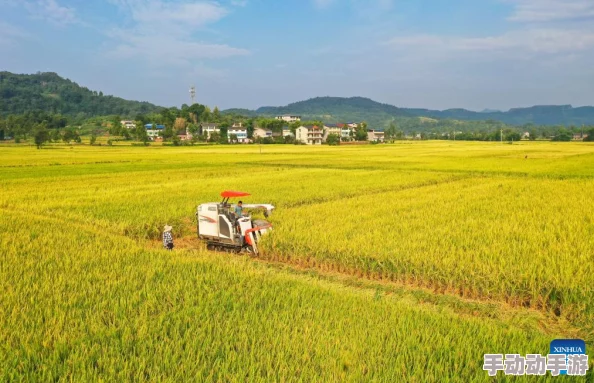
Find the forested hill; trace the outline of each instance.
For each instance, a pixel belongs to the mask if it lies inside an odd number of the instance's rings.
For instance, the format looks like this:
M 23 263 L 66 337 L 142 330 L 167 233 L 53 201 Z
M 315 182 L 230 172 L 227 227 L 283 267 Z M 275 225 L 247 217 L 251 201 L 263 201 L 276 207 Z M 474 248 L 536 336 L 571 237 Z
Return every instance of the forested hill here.
M 45 111 L 51 113 L 82 117 L 86 117 L 106 115 L 118 115 L 132 117 L 140 113 L 144 114 L 158 111 L 162 108 L 147 102 L 131 101 L 116 97 L 104 95 L 100 92 L 92 91 L 58 75 L 52 72 L 32 74 L 15 74 L 8 72 L 0 72 L 0 115 L 21 114 L 31 111 Z
M 515 108 L 506 112 L 496 111 L 476 112 L 463 109 L 451 109 L 442 111 L 425 109 L 399 108 L 392 105 L 379 103 L 369 99 L 360 97 L 345 98 L 337 97 L 318 97 L 304 101 L 298 102 L 282 107 L 261 107 L 254 112 L 259 115 L 301 114 L 306 119 L 320 119 L 326 122 L 347 121 L 367 121 L 372 123 L 385 125 L 395 119 L 405 117 L 426 117 L 438 119 L 471 120 L 494 120 L 513 125 L 521 125 L 530 123 L 538 125 L 594 125 L 594 107 L 586 107 L 574 108 L 570 105 L 554 106 L 536 106 L 528 108 Z

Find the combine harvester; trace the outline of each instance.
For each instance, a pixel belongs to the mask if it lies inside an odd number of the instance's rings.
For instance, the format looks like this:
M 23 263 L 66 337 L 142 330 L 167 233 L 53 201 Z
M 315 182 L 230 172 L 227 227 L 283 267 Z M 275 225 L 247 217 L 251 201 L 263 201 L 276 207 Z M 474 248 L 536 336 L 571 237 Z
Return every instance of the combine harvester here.
M 225 191 L 220 194 L 223 199 L 219 204 L 215 202 L 202 204 L 198 206 L 196 214 L 197 222 L 197 234 L 200 239 L 207 241 L 207 249 L 214 250 L 239 253 L 243 251 L 255 254 L 259 254 L 257 244 L 263 234 L 272 229 L 272 225 L 267 220 L 252 220 L 252 216 L 243 214 L 240 218 L 235 213 L 235 205 L 229 204 L 229 199 L 232 198 L 250 196 L 249 193 L 234 191 Z M 247 210 L 263 210 L 265 218 L 268 218 L 269 214 L 274 210 L 274 206 L 269 204 L 243 204 L 243 208 Z

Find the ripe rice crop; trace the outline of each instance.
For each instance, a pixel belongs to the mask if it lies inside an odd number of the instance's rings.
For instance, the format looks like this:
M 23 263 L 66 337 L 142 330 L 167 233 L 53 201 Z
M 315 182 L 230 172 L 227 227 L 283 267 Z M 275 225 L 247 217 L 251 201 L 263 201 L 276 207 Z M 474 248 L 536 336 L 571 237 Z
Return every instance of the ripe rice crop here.
M 263 146 L 262 155 L 256 146 L 172 147 L 114 147 L 56 146 L 45 150 L 0 146 L 0 342 L 0 381 L 104 380 L 197 381 L 490 381 L 481 367 L 483 353 L 547 353 L 552 338 L 585 337 L 592 357 L 594 210 L 590 202 L 594 176 L 594 146 L 588 144 L 522 143 L 518 144 L 426 142 L 375 146 L 337 147 Z M 207 252 L 195 236 L 194 212 L 197 204 L 217 200 L 224 189 L 250 191 L 244 202 L 273 203 L 277 209 L 270 218 L 276 228 L 264 241 L 264 254 L 258 258 Z M 158 242 L 163 224 L 173 224 L 177 248 L 173 253 L 162 251 Z

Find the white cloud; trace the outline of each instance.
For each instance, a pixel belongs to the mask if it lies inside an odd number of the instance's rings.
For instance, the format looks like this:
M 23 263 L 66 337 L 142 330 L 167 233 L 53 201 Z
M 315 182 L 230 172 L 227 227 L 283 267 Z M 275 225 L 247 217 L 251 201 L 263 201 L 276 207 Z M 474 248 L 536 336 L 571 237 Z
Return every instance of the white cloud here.
M 225 8 L 216 3 L 206 2 L 200 2 L 196 3 L 190 2 L 166 2 L 153 0 L 145 1 L 130 0 L 125 2 L 119 2 L 126 4 L 131 14 L 132 19 L 139 23 L 156 23 L 171 26 L 182 24 L 186 27 L 200 27 L 217 21 L 224 17 L 228 12 Z
M 216 23 L 228 14 L 229 10 L 218 3 L 212 2 L 168 2 L 157 0 L 110 0 L 128 15 L 130 20 L 133 25 L 128 28 L 116 28 L 107 33 L 115 44 L 108 51 L 108 56 L 122 59 L 141 58 L 153 66 L 161 66 L 170 65 L 190 67 L 196 65 L 199 60 L 217 59 L 250 54 L 246 49 L 232 47 L 226 44 L 215 44 L 202 41 L 196 37 L 199 31 L 211 24 Z
M 335 3 L 335 0 L 312 0 L 314 6 L 319 9 L 323 9 L 328 7 L 334 3 Z
M 497 36 L 479 37 L 452 37 L 433 35 L 397 36 L 384 44 L 396 48 L 409 48 L 431 50 L 439 52 L 449 52 L 456 54 L 467 52 L 478 52 L 496 54 L 507 53 L 511 51 L 548 54 L 579 52 L 586 51 L 594 47 L 594 31 L 542 28 L 538 29 L 527 29 L 512 31 Z
M 59 26 L 63 26 L 71 24 L 75 24 L 79 22 L 74 8 L 60 5 L 57 0 L 38 0 L 34 1 L 27 1 L 23 3 L 25 7 L 33 17 L 45 20 Z
M 31 36 L 27 33 L 18 27 L 11 24 L 0 21 L 0 45 L 9 45 L 15 43 L 21 40 L 31 38 Z
M 508 20 L 519 22 L 545 22 L 578 19 L 587 19 L 594 18 L 594 1 L 590 0 L 504 0 L 515 5 L 514 10 Z
M 327 8 L 336 3 L 340 3 L 345 4 L 352 7 L 355 12 L 365 11 L 385 11 L 390 10 L 393 6 L 394 0 L 327 0 L 311 0 L 314 6 L 319 9 L 323 9 Z

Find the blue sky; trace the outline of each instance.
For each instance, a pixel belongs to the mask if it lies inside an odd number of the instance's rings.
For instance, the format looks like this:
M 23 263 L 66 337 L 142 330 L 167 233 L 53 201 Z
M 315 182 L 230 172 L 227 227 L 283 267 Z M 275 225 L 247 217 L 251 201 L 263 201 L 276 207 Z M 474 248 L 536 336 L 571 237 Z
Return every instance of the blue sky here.
M 20 73 L 52 71 L 90 88 L 125 98 L 148 101 L 167 106 L 177 106 L 189 102 L 188 87 L 193 84 L 197 87 L 197 101 L 212 106 L 254 108 L 267 105 L 281 105 L 317 96 L 362 96 L 403 107 L 497 109 L 545 104 L 594 105 L 594 0 L 231 0 L 209 1 L 171 0 L 0 0 L 0 69 Z

